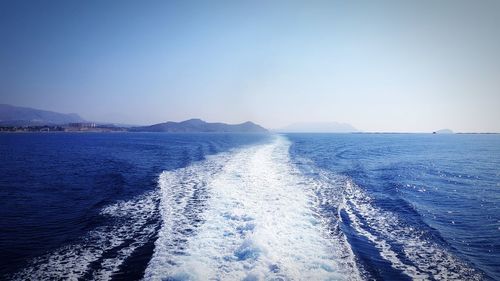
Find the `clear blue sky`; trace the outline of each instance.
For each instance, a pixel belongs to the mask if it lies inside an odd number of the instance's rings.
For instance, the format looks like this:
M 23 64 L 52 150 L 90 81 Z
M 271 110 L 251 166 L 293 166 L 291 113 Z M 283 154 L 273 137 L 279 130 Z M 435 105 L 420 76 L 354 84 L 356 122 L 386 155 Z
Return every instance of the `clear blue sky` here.
M 364 131 L 430 131 L 442 128 L 450 128 L 456 131 L 500 131 L 500 1 L 425 1 L 132 1 L 2 0 L 0 4 L 0 102 L 63 112 L 76 112 L 89 120 L 144 124 L 198 117 L 210 121 L 222 121 L 234 123 L 251 120 L 270 128 L 277 128 L 296 122 L 316 122 L 333 121 L 346 122 Z

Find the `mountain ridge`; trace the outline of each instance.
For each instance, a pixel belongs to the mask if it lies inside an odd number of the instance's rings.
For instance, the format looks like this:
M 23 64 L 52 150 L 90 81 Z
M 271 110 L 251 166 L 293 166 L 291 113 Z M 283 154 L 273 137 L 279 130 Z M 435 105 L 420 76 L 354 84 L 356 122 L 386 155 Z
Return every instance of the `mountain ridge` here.
M 179 122 L 169 121 L 148 126 L 142 126 L 130 128 L 129 130 L 135 132 L 171 132 L 178 133 L 201 132 L 234 132 L 257 133 L 261 133 L 268 132 L 268 130 L 259 125 L 249 121 L 238 124 L 229 124 L 218 122 L 210 123 L 198 118 L 194 118 Z
M 100 122 L 90 122 L 94 125 L 86 124 L 70 124 L 73 123 L 90 123 L 75 113 L 63 113 L 26 107 L 22 107 L 5 104 L 0 104 L 0 126 L 8 128 L 11 127 L 35 127 L 33 130 L 37 131 L 36 127 L 46 126 L 63 126 L 63 129 L 84 127 L 86 131 L 99 131 L 93 127 L 105 128 L 122 131 L 139 132 L 246 132 L 259 133 L 268 132 L 268 130 L 261 126 L 250 121 L 238 124 L 228 124 L 220 122 L 210 123 L 198 118 L 194 118 L 178 122 L 169 121 L 145 126 L 116 126 L 112 124 Z
M 0 104 L 0 125 L 19 126 L 48 125 L 57 125 L 80 122 L 87 122 L 82 117 L 75 113 L 61 113 L 47 110 L 43 110 L 27 107 L 22 107 L 5 104 Z

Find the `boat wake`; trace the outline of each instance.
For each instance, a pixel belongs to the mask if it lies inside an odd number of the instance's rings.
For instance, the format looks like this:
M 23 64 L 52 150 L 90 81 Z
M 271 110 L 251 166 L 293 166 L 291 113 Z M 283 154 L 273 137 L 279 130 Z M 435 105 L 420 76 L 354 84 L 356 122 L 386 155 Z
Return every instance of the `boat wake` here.
M 27 268 L 12 277 L 18 280 L 34 279 L 43 280 L 54 278 L 111 280 L 136 250 L 148 243 L 154 243 L 154 250 L 143 275 L 144 280 L 359 280 L 376 278 L 363 265 L 350 243 L 353 236 L 361 237 L 374 247 L 381 258 L 393 268 L 408 277 L 416 279 L 482 279 L 480 275 L 461 262 L 440 245 L 426 238 L 425 232 L 407 225 L 395 214 L 377 207 L 366 193 L 347 178 L 305 165 L 301 166 L 291 160 L 289 152 L 290 143 L 284 136 L 276 136 L 268 142 L 210 156 L 187 167 L 161 173 L 158 182 L 159 188 L 129 201 L 120 202 L 102 209 L 101 215 L 113 219 L 113 225 L 98 228 L 88 234 L 81 243 L 65 247 L 34 260 Z
M 53 252 L 34 259 L 30 263 L 28 267 L 13 275 L 10 279 L 15 280 L 77 280 L 81 279 L 90 280 L 110 280 L 120 270 L 123 263 L 139 248 L 143 246 L 154 237 L 160 226 L 159 214 L 158 212 L 159 196 L 158 192 L 150 192 L 133 200 L 120 202 L 105 208 L 100 212 L 103 217 L 112 221 L 109 225 L 98 227 L 90 232 L 77 243 L 65 246 Z
M 352 280 L 360 277 L 355 264 L 354 256 L 341 232 L 330 231 L 331 221 L 325 220 L 318 211 L 316 197 L 305 180 L 290 162 L 288 154 L 289 142 L 282 137 L 278 137 L 270 143 L 246 148 L 232 154 L 218 155 L 202 163 L 161 175 L 160 184 L 162 194 L 161 207 L 163 226 L 156 241 L 154 254 L 145 273 L 145 280 L 255 280 L 259 279 L 286 280 L 302 279 L 321 280 Z

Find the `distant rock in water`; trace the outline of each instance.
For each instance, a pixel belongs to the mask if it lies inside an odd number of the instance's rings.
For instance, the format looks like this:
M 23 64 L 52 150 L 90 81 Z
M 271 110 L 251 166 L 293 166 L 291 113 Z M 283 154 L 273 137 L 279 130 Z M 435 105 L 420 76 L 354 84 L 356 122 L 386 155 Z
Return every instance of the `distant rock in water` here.
M 252 122 L 247 122 L 239 124 L 211 123 L 206 122 L 200 119 L 191 119 L 186 121 L 178 122 L 169 122 L 161 123 L 149 126 L 134 127 L 129 129 L 129 131 L 140 132 L 187 132 L 185 133 L 194 132 L 233 132 L 256 133 L 261 133 L 268 132 L 268 130 Z
M 453 134 L 454 132 L 452 130 L 448 129 L 443 129 L 433 132 L 433 134 Z
M 73 113 L 67 114 L 24 107 L 20 107 L 4 104 L 0 104 L 0 126 L 21 126 L 44 125 L 57 125 L 64 124 L 81 122 L 85 122 L 85 120 L 77 114 Z
M 351 125 L 346 123 L 330 122 L 320 122 L 316 123 L 295 123 L 283 128 L 276 130 L 282 132 L 294 132 L 313 133 L 311 132 L 318 133 L 343 133 L 360 132 Z

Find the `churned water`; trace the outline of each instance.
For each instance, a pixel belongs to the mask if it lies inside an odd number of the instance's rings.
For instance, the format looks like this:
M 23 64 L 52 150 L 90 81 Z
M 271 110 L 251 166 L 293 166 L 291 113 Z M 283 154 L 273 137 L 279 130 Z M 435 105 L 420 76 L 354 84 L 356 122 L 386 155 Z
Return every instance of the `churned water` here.
M 399 280 L 412 279 L 443 280 L 477 280 L 500 279 L 500 137 L 496 135 L 445 135 L 307 134 L 274 135 L 270 134 L 119 134 L 0 134 L 0 150 L 2 157 L 0 187 L 0 275 L 8 279 L 187 280 Z

